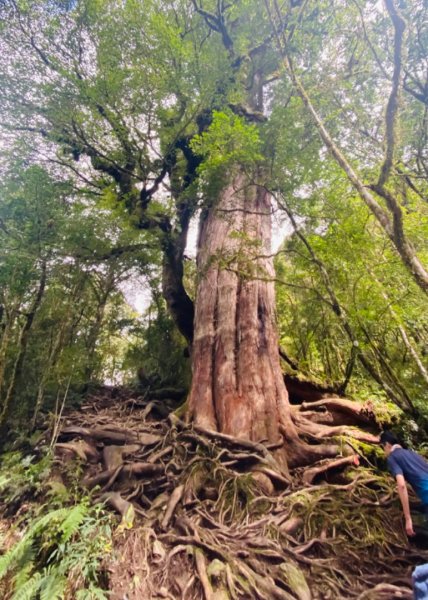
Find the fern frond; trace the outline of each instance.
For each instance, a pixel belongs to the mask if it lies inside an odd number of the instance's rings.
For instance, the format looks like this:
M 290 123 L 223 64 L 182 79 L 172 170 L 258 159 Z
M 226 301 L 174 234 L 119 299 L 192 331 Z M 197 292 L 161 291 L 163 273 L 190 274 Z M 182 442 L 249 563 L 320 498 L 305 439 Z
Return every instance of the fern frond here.
M 0 475 L 0 490 L 2 490 L 7 487 L 7 486 L 12 479 L 13 478 L 4 475 Z
M 50 570 L 47 574 L 42 583 L 40 593 L 40 600 L 61 600 L 63 597 L 67 582 L 66 577 L 59 573 L 55 570 Z
M 68 508 L 61 508 L 56 510 L 52 511 L 41 517 L 32 523 L 21 540 L 4 555 L 0 557 L 0 579 L 12 568 L 21 562 L 24 557 L 26 558 L 26 553 L 30 551 L 35 537 L 46 529 L 46 528 L 54 523 L 58 525 L 64 523 L 69 515 L 70 511 Z
M 78 504 L 70 510 L 66 518 L 63 522 L 60 529 L 61 529 L 63 533 L 62 538 L 62 542 L 67 542 L 78 529 L 85 518 L 88 512 L 88 507 L 83 504 Z
M 100 530 L 100 521 L 90 516 L 91 510 L 85 501 L 71 508 L 66 507 L 51 511 L 31 523 L 22 538 L 0 558 L 0 583 L 6 574 L 12 573 L 14 586 L 12 600 L 62 600 L 66 592 L 69 577 L 75 567 L 80 568 L 87 589 L 77 591 L 78 597 L 94 600 L 108 600 L 108 593 L 97 586 L 97 570 L 99 566 L 100 557 L 105 553 L 104 542 L 93 548 L 88 542 L 96 540 Z M 85 570 L 86 560 L 89 560 L 90 568 Z M 35 562 L 36 555 L 38 559 L 38 568 Z M 45 564 L 39 564 L 41 560 Z
M 42 581 L 42 577 L 40 573 L 35 573 L 25 584 L 20 586 L 15 592 L 11 600 L 33 600 L 39 592 Z
M 27 560 L 26 562 L 23 558 L 22 562 L 24 566 L 20 568 L 18 566 L 16 569 L 16 574 L 13 579 L 14 585 L 14 589 L 18 589 L 22 586 L 27 583 L 27 581 L 31 579 L 33 574 L 34 566 L 32 559 Z
M 65 521 L 70 511 L 69 508 L 60 508 L 50 512 L 36 520 L 30 527 L 26 535 L 31 537 L 40 533 L 50 525 L 55 522 L 60 523 Z
M 76 600 L 108 600 L 109 596 L 108 592 L 100 588 L 91 586 L 91 589 L 83 589 L 78 591 L 76 595 Z
M 2 556 L 0 556 L 0 580 L 4 577 L 9 570 L 21 562 L 24 557 L 31 554 L 32 539 L 26 535 L 5 554 Z

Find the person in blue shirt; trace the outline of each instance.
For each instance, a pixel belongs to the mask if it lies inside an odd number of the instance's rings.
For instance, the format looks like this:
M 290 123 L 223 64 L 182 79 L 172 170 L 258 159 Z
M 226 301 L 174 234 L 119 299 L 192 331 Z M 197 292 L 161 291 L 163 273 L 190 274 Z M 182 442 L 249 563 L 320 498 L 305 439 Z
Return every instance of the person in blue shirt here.
M 405 449 L 401 446 L 396 436 L 389 431 L 384 431 L 380 436 L 380 443 L 384 450 L 387 457 L 387 464 L 389 470 L 396 480 L 398 493 L 402 507 L 405 520 L 405 527 L 407 535 L 411 536 L 415 535 L 410 509 L 406 482 L 410 484 L 422 503 L 422 507 L 426 516 L 428 516 L 428 463 L 424 458 L 414 451 Z

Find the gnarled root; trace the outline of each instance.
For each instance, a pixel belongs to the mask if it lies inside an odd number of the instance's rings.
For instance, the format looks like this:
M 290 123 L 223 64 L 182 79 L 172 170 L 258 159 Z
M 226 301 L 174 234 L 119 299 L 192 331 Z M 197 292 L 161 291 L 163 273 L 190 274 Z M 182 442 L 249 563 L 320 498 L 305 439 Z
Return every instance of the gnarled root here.
M 139 409 L 127 404 L 127 429 L 99 424 L 102 418 L 120 424 L 121 413 L 97 414 L 92 418 L 86 413 L 84 426 L 68 426 L 63 436 L 65 440 L 81 438 L 94 447 L 102 463 L 97 473 L 93 464 L 87 463 L 85 481 L 90 487 L 105 486 L 101 491 L 91 492 L 107 502 L 126 519 L 133 507 L 135 520 L 132 529 L 115 537 L 115 553 L 109 565 L 111 591 L 121 597 L 125 588 L 129 600 L 164 598 L 192 600 L 272 600 L 303 600 L 388 598 L 400 593 L 409 599 L 411 591 L 409 575 L 414 565 L 428 558 L 423 552 L 414 553 L 408 548 L 398 503 L 391 502 L 392 485 L 389 479 L 363 467 L 347 476 L 346 469 L 353 466 L 352 451 L 341 457 L 339 451 L 348 447 L 331 442 L 328 438 L 356 432 L 350 425 L 315 423 L 312 429 L 304 411 L 295 415 L 297 429 L 304 435 L 289 440 L 284 430 L 284 439 L 271 446 L 188 426 L 178 419 L 167 421 L 148 421 L 147 405 L 139 401 Z M 284 472 L 275 461 L 275 451 L 283 444 L 288 449 L 290 472 Z M 342 469 L 341 485 L 329 484 L 319 479 L 332 470 Z M 339 414 L 337 399 L 329 398 L 326 403 Z M 311 404 L 311 410 L 321 409 L 321 402 Z M 366 440 L 373 441 L 374 435 L 364 433 Z M 327 442 L 318 444 L 325 434 Z M 143 433 L 148 444 L 142 443 Z

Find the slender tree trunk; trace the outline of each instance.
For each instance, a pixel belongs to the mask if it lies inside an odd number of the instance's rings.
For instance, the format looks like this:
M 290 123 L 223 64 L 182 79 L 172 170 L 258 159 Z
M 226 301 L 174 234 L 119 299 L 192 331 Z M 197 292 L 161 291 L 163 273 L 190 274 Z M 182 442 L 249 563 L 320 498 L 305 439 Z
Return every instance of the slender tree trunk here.
M 4 434 L 5 429 L 9 415 L 13 398 L 17 388 L 23 368 L 30 332 L 37 312 L 40 306 L 45 290 L 47 275 L 47 266 L 45 258 L 41 265 L 41 275 L 37 291 L 32 305 L 28 313 L 19 338 L 19 350 L 14 365 L 9 385 L 0 415 L 0 434 Z
M 400 205 L 395 197 L 384 185 L 384 175 L 378 183 L 369 187 L 386 201 L 388 212 L 379 204 L 332 138 L 324 123 L 312 103 L 302 83 L 295 73 L 292 63 L 282 48 L 285 67 L 289 74 L 297 92 L 311 115 L 321 137 L 330 152 L 362 199 L 373 214 L 393 244 L 406 268 L 411 272 L 415 281 L 424 292 L 428 294 L 428 271 L 417 255 L 412 243 L 408 240 L 404 229 L 403 216 Z M 385 173 L 390 167 L 385 166 Z
M 398 323 L 398 328 L 401 336 L 405 345 L 415 362 L 417 366 L 419 372 L 423 379 L 426 385 L 428 382 L 428 372 L 423 364 L 419 355 L 417 351 L 402 325 Z M 391 308 L 391 313 L 396 314 L 392 310 Z M 397 319 L 398 322 L 398 316 Z
M 6 315 L 4 326 L 0 343 L 0 400 L 2 397 L 2 392 L 5 381 L 5 372 L 6 368 L 7 352 L 12 335 L 13 327 L 15 322 L 16 314 L 13 310 L 8 319 Z
M 273 274 L 273 260 L 271 256 L 271 203 L 269 193 L 263 188 L 248 182 L 244 174 L 240 171 L 221 192 L 217 204 L 208 210 L 202 221 L 198 247 L 198 260 L 199 282 L 195 307 L 195 329 L 192 355 L 193 377 L 189 400 L 189 415 L 197 425 L 241 438 L 272 443 L 280 442 L 282 435 L 288 443 L 297 440 L 296 429 L 291 419 L 288 396 L 280 366 L 276 325 Z
M 180 332 L 191 346 L 193 335 L 194 306 L 184 287 L 183 280 L 184 273 L 183 264 L 183 259 L 187 236 L 187 228 L 186 231 L 177 235 L 171 234 L 166 236 L 163 244 L 164 248 L 162 271 L 162 284 L 163 296 L 167 304 L 169 310 Z
M 54 342 L 49 350 L 47 362 L 44 366 L 43 372 L 39 381 L 37 396 L 31 423 L 33 428 L 35 428 L 38 415 L 43 405 L 44 395 L 46 384 L 49 378 L 52 374 L 52 369 L 57 363 L 64 345 L 64 338 L 66 329 L 69 323 L 67 319 L 63 321 L 63 322 L 56 335 Z
M 95 318 L 90 328 L 86 345 L 87 349 L 87 364 L 85 368 L 85 381 L 90 382 L 93 377 L 96 365 L 96 348 L 97 344 L 104 320 L 105 310 L 108 300 L 114 284 L 114 275 L 110 274 L 105 284 L 105 288 L 101 292 L 98 298 L 98 302 L 96 310 Z
M 371 359 L 359 349 L 359 343 L 358 338 L 350 322 L 335 293 L 334 288 L 327 269 L 323 262 L 318 258 L 308 240 L 299 228 L 292 212 L 291 212 L 285 201 L 280 203 L 289 218 L 292 225 L 297 236 L 302 242 L 306 248 L 312 260 L 318 267 L 326 290 L 330 301 L 329 305 L 340 321 L 343 328 L 351 342 L 351 355 L 346 368 L 345 377 L 343 383 L 338 390 L 339 393 L 344 393 L 351 377 L 356 359 L 360 361 L 362 365 L 371 376 L 383 389 L 394 403 L 404 410 L 409 410 L 415 414 L 415 409 L 411 400 L 402 386 L 400 388 L 401 396 L 398 396 L 376 369 Z M 366 329 L 362 327 L 367 339 L 371 342 L 370 337 Z M 385 367 L 387 366 L 382 355 L 380 355 Z M 404 406 L 402 399 L 406 400 Z
M 388 309 L 391 315 L 397 324 L 398 330 L 403 340 L 405 346 L 414 360 L 420 374 L 427 385 L 428 383 L 428 372 L 423 364 L 418 352 L 408 335 L 405 329 L 402 325 L 399 317 L 391 305 L 390 300 L 384 289 L 383 285 L 376 277 L 370 269 L 367 269 L 379 287 L 381 295 L 387 303 Z
M 402 402 L 398 404 L 402 409 L 410 412 L 416 416 L 418 413 L 409 395 L 394 371 L 385 358 L 384 353 L 379 347 L 376 341 L 372 339 L 371 335 L 365 326 L 361 325 L 361 328 L 366 338 L 372 349 L 374 356 L 377 357 L 377 361 L 381 369 L 393 388 L 399 392 Z M 393 395 L 397 398 L 396 394 Z

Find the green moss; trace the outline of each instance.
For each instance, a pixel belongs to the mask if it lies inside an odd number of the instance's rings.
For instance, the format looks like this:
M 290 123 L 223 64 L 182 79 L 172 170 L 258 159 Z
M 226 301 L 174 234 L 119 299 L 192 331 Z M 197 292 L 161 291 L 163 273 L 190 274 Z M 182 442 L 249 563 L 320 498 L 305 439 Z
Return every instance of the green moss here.
M 188 401 L 186 398 L 186 401 L 177 408 L 173 413 L 175 416 L 182 420 L 185 418 L 187 412 L 188 406 Z
M 300 568 L 295 564 L 291 562 L 286 563 L 282 563 L 280 567 L 285 577 L 285 580 L 291 591 L 295 593 L 297 597 L 301 600 L 311 600 L 311 593 L 304 574 Z
M 367 443 L 359 440 L 352 440 L 352 447 L 355 448 L 356 452 L 367 459 L 371 462 L 378 464 L 378 461 L 384 461 L 385 457 L 384 451 L 380 445 Z

